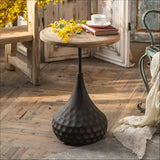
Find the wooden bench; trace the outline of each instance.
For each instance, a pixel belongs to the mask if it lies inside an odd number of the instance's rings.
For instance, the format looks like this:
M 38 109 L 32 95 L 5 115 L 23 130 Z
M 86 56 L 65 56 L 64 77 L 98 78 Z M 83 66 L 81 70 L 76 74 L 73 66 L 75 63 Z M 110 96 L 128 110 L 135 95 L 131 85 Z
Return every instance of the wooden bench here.
M 0 29 L 0 44 L 5 44 L 5 67 L 9 70 L 14 70 L 16 66 L 18 68 L 28 76 L 30 80 L 34 85 L 38 85 L 39 83 L 39 72 L 40 68 L 39 51 L 39 37 L 38 18 L 38 8 L 36 0 L 27 0 L 27 5 L 28 21 L 28 25 L 26 26 L 19 26 L 4 28 Z M 22 42 L 27 48 L 27 54 L 26 59 L 27 57 L 27 62 L 24 61 L 16 56 L 16 47 L 17 42 Z

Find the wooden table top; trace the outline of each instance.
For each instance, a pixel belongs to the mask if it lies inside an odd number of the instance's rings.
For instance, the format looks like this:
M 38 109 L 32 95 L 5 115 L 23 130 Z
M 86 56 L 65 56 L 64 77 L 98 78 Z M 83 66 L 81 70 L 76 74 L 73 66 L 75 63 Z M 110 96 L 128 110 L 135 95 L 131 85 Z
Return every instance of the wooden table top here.
M 70 41 L 66 43 L 65 43 L 59 39 L 61 39 L 58 35 L 57 33 L 53 33 L 51 27 L 50 27 L 43 29 L 40 33 L 40 38 L 41 40 L 50 44 L 52 44 L 67 47 L 87 48 L 98 47 L 106 45 L 110 45 L 115 43 L 119 41 L 120 39 L 120 34 L 115 35 L 99 36 L 95 36 L 89 33 L 86 33 L 84 30 L 81 35 L 72 36 Z

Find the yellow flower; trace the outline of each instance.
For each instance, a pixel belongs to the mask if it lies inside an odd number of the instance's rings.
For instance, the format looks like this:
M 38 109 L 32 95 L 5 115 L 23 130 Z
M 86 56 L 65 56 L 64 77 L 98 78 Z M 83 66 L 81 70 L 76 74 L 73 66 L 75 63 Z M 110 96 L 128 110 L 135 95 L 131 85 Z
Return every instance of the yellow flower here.
M 69 19 L 71 20 L 68 22 L 72 23 L 73 21 L 73 19 Z
M 82 26 L 78 27 L 77 31 L 75 32 L 80 33 L 82 32 L 82 27 L 80 27 Z
M 69 36 L 71 35 L 80 34 L 82 32 L 82 28 L 79 24 L 75 23 L 77 22 L 72 20 L 74 19 L 72 19 L 68 21 L 67 21 L 64 19 L 62 19 L 60 18 L 59 22 L 55 22 L 51 24 L 50 23 L 53 32 L 57 32 L 59 37 L 60 37 L 62 41 L 66 43 L 70 40 Z M 80 20 L 79 22 L 81 22 Z
M 6 25 L 10 22 L 11 22 L 15 21 L 17 17 L 21 15 L 22 16 L 26 10 L 27 2 L 27 0 L 0 0 L 0 28 Z M 39 8 L 43 8 L 46 9 L 48 4 L 51 2 L 49 1 L 53 1 L 53 0 L 37 0 L 38 6 Z M 54 4 L 55 4 L 60 1 L 65 1 L 63 0 L 54 0 L 54 2 Z
M 65 33 L 62 38 L 61 40 L 66 43 L 70 40 L 68 33 Z

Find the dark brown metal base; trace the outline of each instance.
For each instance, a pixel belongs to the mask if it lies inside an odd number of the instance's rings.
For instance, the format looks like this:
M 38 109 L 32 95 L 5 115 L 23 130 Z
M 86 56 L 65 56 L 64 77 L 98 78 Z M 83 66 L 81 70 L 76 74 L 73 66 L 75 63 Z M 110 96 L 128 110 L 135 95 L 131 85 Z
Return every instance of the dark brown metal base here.
M 103 138 L 107 129 L 107 120 L 105 116 L 94 104 L 91 100 L 87 92 L 84 84 L 83 75 L 82 73 L 78 73 L 76 86 L 69 100 L 66 104 L 54 117 L 52 123 L 52 127 L 54 132 L 58 138 L 66 144 L 71 145 L 81 145 L 93 143 Z

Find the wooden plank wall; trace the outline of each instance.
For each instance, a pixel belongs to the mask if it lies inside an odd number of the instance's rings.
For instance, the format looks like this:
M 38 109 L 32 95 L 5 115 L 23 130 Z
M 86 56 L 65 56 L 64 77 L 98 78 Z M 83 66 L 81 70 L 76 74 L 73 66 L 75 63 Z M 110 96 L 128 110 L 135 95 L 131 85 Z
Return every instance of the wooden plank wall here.
M 60 18 L 64 18 L 67 20 L 72 19 L 77 20 L 90 19 L 91 11 L 91 0 L 65 0 L 67 1 L 57 3 L 56 5 L 53 5 L 51 2 L 47 9 L 44 13 L 44 27 L 50 26 L 49 25 L 49 24 L 60 19 Z M 55 46 L 47 44 L 45 44 L 45 61 L 53 61 L 62 60 L 66 59 L 77 58 L 77 54 L 78 52 L 77 48 L 67 48 Z M 88 57 L 90 54 L 90 50 L 86 49 L 84 49 L 83 52 L 83 57 Z
M 75 20 L 90 19 L 91 9 L 91 0 L 65 0 L 67 1 L 56 3 L 58 4 L 54 5 L 51 2 L 49 5 L 47 9 L 44 13 L 44 26 L 47 27 L 51 22 L 52 24 L 55 20 L 59 20 L 59 18 L 71 19 L 72 17 Z

